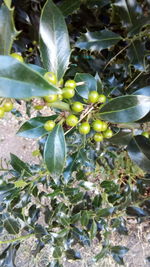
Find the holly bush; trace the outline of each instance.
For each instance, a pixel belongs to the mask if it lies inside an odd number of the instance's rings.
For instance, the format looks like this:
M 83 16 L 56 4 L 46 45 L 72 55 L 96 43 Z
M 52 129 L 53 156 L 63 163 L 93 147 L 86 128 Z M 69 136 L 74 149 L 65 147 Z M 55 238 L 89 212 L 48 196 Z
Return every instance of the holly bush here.
M 50 244 L 53 252 L 53 258 L 46 267 L 62 266 L 61 260 L 64 256 L 68 259 L 79 260 L 82 256 L 76 249 L 76 244 L 83 246 L 89 246 L 94 239 L 98 242 L 101 248 L 98 254 L 93 257 L 93 263 L 110 254 L 117 263 L 123 264 L 123 256 L 129 249 L 119 245 L 114 246 L 111 242 L 111 231 L 117 231 L 121 234 L 127 234 L 126 218 L 135 216 L 140 222 L 150 215 L 150 200 L 149 196 L 150 172 L 150 145 L 149 134 L 150 102 L 149 68 L 150 62 L 150 19 L 149 10 L 150 2 L 145 0 L 100 0 L 61 0 L 57 1 L 47 0 L 23 0 L 5 0 L 0 2 L 0 118 L 5 117 L 5 111 L 17 116 L 18 112 L 15 108 L 15 104 L 26 103 L 26 112 L 30 118 L 20 128 L 16 134 L 21 137 L 37 139 L 40 150 L 36 152 L 40 159 L 40 164 L 32 164 L 26 163 L 13 154 L 6 168 L 1 161 L 0 206 L 0 231 L 2 235 L 5 231 L 11 236 L 6 240 L 0 241 L 0 245 L 7 244 L 0 256 L 1 266 L 15 267 L 15 256 L 21 242 L 31 236 L 35 237 L 37 241 L 34 256 L 38 254 L 46 244 Z M 42 109 L 46 106 L 48 110 L 47 116 L 42 116 Z M 37 116 L 33 118 L 32 113 L 33 109 L 37 109 Z

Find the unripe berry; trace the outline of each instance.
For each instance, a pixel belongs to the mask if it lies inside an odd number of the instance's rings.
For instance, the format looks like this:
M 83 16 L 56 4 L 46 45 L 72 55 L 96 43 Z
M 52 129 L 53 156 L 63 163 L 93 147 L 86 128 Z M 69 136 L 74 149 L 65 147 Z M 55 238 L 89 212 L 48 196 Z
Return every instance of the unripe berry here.
M 10 112 L 13 108 L 13 103 L 10 101 L 6 101 L 3 106 L 5 112 Z
M 51 103 L 58 101 L 57 100 L 57 95 L 55 94 L 53 95 L 45 96 L 44 99 L 46 102 Z
M 99 98 L 99 95 L 97 91 L 91 91 L 88 96 L 88 102 L 90 103 L 94 103 L 98 102 Z
M 57 81 L 57 79 L 56 75 L 52 72 L 47 72 L 46 74 L 45 72 L 44 78 L 50 83 L 56 85 Z
M 74 115 L 69 115 L 66 120 L 66 124 L 69 126 L 73 127 L 77 125 L 78 121 L 78 118 Z
M 74 102 L 72 105 L 72 107 L 71 107 L 74 112 L 79 112 L 83 111 L 84 108 L 82 103 L 78 102 Z
M 92 125 L 93 129 L 97 132 L 101 132 L 103 129 L 103 121 L 97 120 L 95 120 Z
M 94 140 L 97 142 L 99 142 L 103 141 L 103 135 L 100 133 L 96 133 L 94 136 Z
M 105 103 L 107 99 L 105 95 L 101 94 L 100 93 L 98 101 L 101 103 Z
M 52 120 L 48 120 L 50 121 L 47 121 L 44 125 L 45 130 L 48 131 L 52 131 L 55 126 L 55 122 Z
M 82 125 L 79 126 L 79 133 L 82 134 L 86 135 L 87 134 L 90 132 L 90 126 L 88 122 L 84 122 L 80 124 Z
M 67 82 L 66 80 L 65 87 L 67 87 L 73 89 L 75 89 L 76 85 L 76 82 L 73 80 L 68 80 Z
M 66 87 L 62 89 L 63 98 L 68 99 L 72 98 L 75 94 L 75 90 L 71 88 Z
M 112 137 L 113 135 L 113 133 L 111 129 L 106 129 L 108 130 L 104 131 L 103 136 L 104 138 L 108 139 Z

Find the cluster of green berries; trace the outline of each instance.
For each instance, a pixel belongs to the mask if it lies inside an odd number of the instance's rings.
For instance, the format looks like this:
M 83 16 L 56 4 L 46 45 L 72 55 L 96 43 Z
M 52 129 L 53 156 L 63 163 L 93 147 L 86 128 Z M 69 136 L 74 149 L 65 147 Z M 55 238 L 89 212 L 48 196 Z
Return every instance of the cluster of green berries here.
M 5 112 L 10 112 L 13 108 L 13 104 L 11 100 L 7 100 L 2 104 L 4 105 L 0 106 L 0 118 L 3 118 L 5 114 Z

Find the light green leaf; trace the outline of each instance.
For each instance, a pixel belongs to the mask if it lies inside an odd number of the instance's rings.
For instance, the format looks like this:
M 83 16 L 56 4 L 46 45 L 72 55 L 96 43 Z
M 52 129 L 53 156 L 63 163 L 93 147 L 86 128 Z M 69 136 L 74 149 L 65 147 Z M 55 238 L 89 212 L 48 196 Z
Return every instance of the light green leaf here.
M 92 51 L 99 51 L 99 52 L 103 49 L 109 48 L 116 44 L 123 38 L 119 35 L 113 32 L 106 29 L 105 30 L 93 32 L 88 32 L 84 34 L 81 35 L 81 36 L 76 43 L 75 46 L 83 50 L 84 49 Z
M 55 179 L 58 179 L 62 172 L 64 168 L 66 156 L 66 146 L 63 129 L 61 125 L 57 125 L 54 129 L 49 135 L 46 142 L 44 150 L 44 159 L 48 170 Z
M 33 70 L 27 65 L 23 63 L 22 63 L 14 58 L 9 56 L 0 56 L 0 63 L 1 61 L 0 68 L 0 97 L 13 98 L 18 98 L 16 99 L 23 98 L 27 98 L 35 96 L 45 96 L 51 94 L 56 94 L 60 92 L 60 89 L 49 83 L 37 72 Z
M 58 80 L 60 80 L 63 76 L 68 67 L 70 55 L 70 48 L 68 32 L 64 18 L 61 12 L 55 4 L 50 0 L 48 0 L 45 5 L 42 12 L 40 23 L 40 48 L 42 59 L 44 66 L 48 71 L 53 71 L 56 75 Z
M 5 5 L 9 8 L 11 8 L 11 4 L 12 0 L 4 0 Z
M 13 9 L 9 9 L 4 5 L 2 5 L 0 9 L 0 54 L 3 55 L 9 55 L 11 50 L 12 45 L 14 40 L 19 33 L 15 28 L 13 17 L 14 11 Z

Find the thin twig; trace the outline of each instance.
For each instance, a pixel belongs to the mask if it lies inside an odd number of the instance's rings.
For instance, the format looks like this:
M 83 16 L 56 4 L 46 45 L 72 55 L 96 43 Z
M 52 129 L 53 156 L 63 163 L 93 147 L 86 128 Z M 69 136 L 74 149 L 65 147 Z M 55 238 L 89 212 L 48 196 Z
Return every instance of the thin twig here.
M 126 91 L 141 75 L 142 73 L 143 75 L 144 71 L 143 71 L 139 73 L 131 82 L 125 89 Z
M 36 235 L 34 234 L 29 234 L 27 235 L 18 237 L 10 240 L 0 241 L 0 245 L 1 244 L 13 243 L 20 240 L 24 240 L 31 237 L 32 236 Z
M 115 56 L 111 58 L 105 66 L 104 69 L 105 70 L 112 61 L 126 49 L 130 46 L 131 43 L 128 44 L 128 45 L 118 52 Z
M 94 109 L 93 105 L 88 111 L 89 112 L 87 112 L 82 116 L 81 117 L 79 121 L 77 122 L 80 123 L 90 112 Z M 71 127 L 68 131 L 66 131 L 64 135 L 66 135 L 76 126 Z

